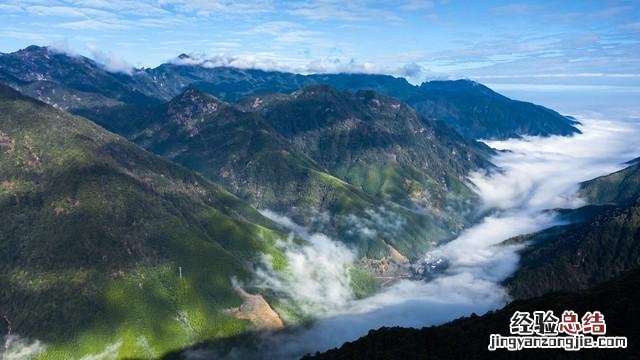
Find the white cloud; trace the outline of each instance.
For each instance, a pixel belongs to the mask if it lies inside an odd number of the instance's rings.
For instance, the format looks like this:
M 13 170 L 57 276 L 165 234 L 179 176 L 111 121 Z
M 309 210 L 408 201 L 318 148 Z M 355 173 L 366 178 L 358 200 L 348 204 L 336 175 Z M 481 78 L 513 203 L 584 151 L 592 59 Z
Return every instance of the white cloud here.
M 310 20 L 323 21 L 360 21 L 374 19 L 379 19 L 380 21 L 395 22 L 401 21 L 401 18 L 392 12 L 381 7 L 377 7 L 375 2 L 363 0 L 346 1 L 334 0 L 312 0 L 310 1 L 298 2 L 290 4 L 288 12 L 294 15 L 300 16 Z
M 444 259 L 440 268 L 425 280 L 402 280 L 371 297 L 357 300 L 349 296 L 329 296 L 332 311 L 323 310 L 315 313 L 324 316 L 306 328 L 265 337 L 253 350 L 238 348 L 226 355 L 230 358 L 246 359 L 267 357 L 289 359 L 298 358 L 302 355 L 335 347 L 364 335 L 371 329 L 386 326 L 420 327 L 439 324 L 473 312 L 480 314 L 503 305 L 507 300 L 507 293 L 498 284 L 516 270 L 518 258 L 517 251 L 525 245 L 500 245 L 503 241 L 516 235 L 540 230 L 558 223 L 550 209 L 558 207 L 574 207 L 583 204 L 575 195 L 579 182 L 623 168 L 623 162 L 640 155 L 640 145 L 635 140 L 640 137 L 640 125 L 636 123 L 585 120 L 582 129 L 585 134 L 568 137 L 533 137 L 488 143 L 498 148 L 511 150 L 497 154 L 493 161 L 503 168 L 501 173 L 475 174 L 470 179 L 478 186 L 477 191 L 487 206 L 495 210 L 480 223 L 466 230 L 456 239 L 425 255 L 424 265 L 435 264 L 436 259 Z M 289 257 L 294 258 L 295 269 L 304 274 L 292 280 L 292 296 L 309 297 L 318 302 L 320 293 L 335 294 L 334 290 L 322 290 L 322 284 L 311 284 L 315 281 L 337 284 L 336 288 L 345 290 L 346 281 L 336 283 L 334 275 L 329 281 L 314 275 L 318 268 L 329 266 L 328 274 L 336 274 L 327 259 L 335 257 L 335 243 L 325 244 L 308 250 L 296 249 Z M 290 220 L 264 213 L 287 227 L 297 228 Z M 289 289 L 288 278 L 279 278 L 286 283 L 267 283 L 268 287 Z M 194 356 L 212 356 L 205 351 L 189 353 Z M 338 257 L 338 264 L 350 263 L 351 259 Z
M 189 66 L 201 66 L 206 68 L 225 67 L 233 67 L 243 69 L 256 69 L 280 71 L 294 71 L 293 67 L 279 63 L 266 56 L 262 57 L 251 54 L 233 56 L 231 55 L 218 55 L 210 57 L 203 54 L 189 54 L 188 57 L 176 58 L 169 60 L 170 63 Z
M 269 35 L 274 42 L 287 44 L 296 43 L 308 43 L 320 41 L 319 35 L 322 33 L 315 31 L 311 31 L 307 29 L 301 24 L 288 21 L 271 21 L 259 24 L 246 31 L 237 33 L 241 35 Z
M 0 354 L 3 360 L 19 360 L 36 358 L 40 354 L 46 350 L 46 348 L 44 344 L 38 340 L 32 341 L 13 335 L 8 335 L 3 338 L 2 350 L 0 348 Z
M 426 9 L 430 9 L 434 7 L 434 5 L 433 1 L 425 0 L 410 0 L 406 1 L 400 5 L 400 9 L 408 11 L 422 10 Z
M 28 6 L 24 8 L 25 11 L 31 14 L 39 16 L 66 17 L 78 17 L 82 18 L 93 17 L 112 17 L 113 15 L 111 12 L 90 8 L 74 6 L 53 6 L 36 5 L 32 6 Z
M 91 44 L 87 46 L 93 58 L 96 62 L 102 66 L 107 70 L 111 72 L 119 72 L 127 74 L 131 74 L 134 70 L 134 66 L 111 53 L 112 52 L 106 52 L 99 49 L 94 45 Z
M 521 15 L 526 14 L 532 11 L 535 7 L 530 4 L 524 3 L 514 3 L 495 7 L 491 10 L 493 13 L 505 15 Z
M 206 0 L 160 0 L 160 4 L 166 5 L 168 4 L 176 6 L 183 11 L 190 12 L 194 12 L 200 16 L 209 16 L 219 14 L 255 14 L 267 12 L 273 10 L 273 3 L 269 0 L 243 1 L 228 1 Z
M 171 15 L 171 13 L 161 7 L 162 2 L 150 1 L 120 0 L 113 0 L 109 1 L 103 0 L 73 0 L 72 2 L 74 6 L 85 8 L 101 9 L 113 13 L 142 16 L 146 17 L 153 16 L 162 16 Z
M 118 355 L 119 351 L 122 346 L 123 342 L 119 341 L 105 347 L 100 353 L 84 355 L 80 360 L 114 360 L 118 359 Z
M 345 60 L 337 58 L 311 61 L 306 63 L 304 59 L 283 59 L 272 53 L 232 55 L 216 55 L 211 57 L 204 54 L 190 54 L 186 57 L 172 59 L 168 62 L 181 65 L 200 66 L 207 68 L 222 67 L 234 67 L 242 69 L 256 69 L 287 72 L 292 72 L 304 74 L 321 73 L 351 73 L 384 74 L 405 77 L 408 81 L 419 84 L 427 78 L 439 78 L 443 76 L 431 72 L 420 65 L 413 62 L 396 67 L 386 66 L 372 62 L 358 62 L 353 59 Z
M 53 42 L 49 45 L 46 47 L 50 50 L 54 52 L 65 54 L 74 57 L 79 55 L 69 46 L 68 40 L 64 39 L 62 40 Z
M 624 139 L 640 137 L 638 128 L 629 123 L 600 120 L 582 120 L 584 135 L 569 137 L 554 136 L 547 138 L 526 137 L 522 140 L 492 141 L 487 142 L 490 146 L 500 149 L 504 148 L 512 150 L 496 158 L 495 163 L 505 169 L 505 173 L 492 174 L 490 178 L 475 173 L 471 178 L 488 206 L 502 208 L 513 207 L 516 203 L 538 211 L 547 208 L 575 207 L 582 204 L 579 200 L 567 195 L 575 192 L 578 183 L 614 171 L 631 156 L 640 152 L 640 144 L 630 143 Z M 549 176 L 555 172 L 562 172 L 566 176 Z
M 279 241 L 276 245 L 285 255 L 288 265 L 283 272 L 273 271 L 271 258 L 265 256 L 264 267 L 257 270 L 257 282 L 253 285 L 260 288 L 271 289 L 284 296 L 296 306 L 307 316 L 327 316 L 354 298 L 352 290 L 349 269 L 354 263 L 356 259 L 356 253 L 341 243 L 334 241 L 325 235 L 316 233 L 310 234 L 307 229 L 294 223 L 291 219 L 268 210 L 262 210 L 262 214 L 293 232 L 287 240 Z M 303 237 L 308 243 L 301 245 L 294 243 L 293 236 Z
M 340 243 L 332 240 L 323 234 L 312 234 L 307 238 L 308 244 L 300 246 L 293 243 L 292 239 L 275 244 L 285 255 L 288 265 L 284 272 L 276 272 L 271 267 L 271 259 L 266 258 L 264 262 L 264 268 L 257 271 L 257 281 L 253 286 L 272 290 L 289 300 L 307 316 L 329 315 L 354 297 L 351 287 L 349 268 L 354 262 L 356 258 L 355 253 Z
M 123 30 L 131 28 L 131 24 L 125 21 L 109 19 L 110 20 L 100 20 L 91 19 L 87 20 L 84 20 L 65 22 L 57 24 L 56 27 L 75 30 Z

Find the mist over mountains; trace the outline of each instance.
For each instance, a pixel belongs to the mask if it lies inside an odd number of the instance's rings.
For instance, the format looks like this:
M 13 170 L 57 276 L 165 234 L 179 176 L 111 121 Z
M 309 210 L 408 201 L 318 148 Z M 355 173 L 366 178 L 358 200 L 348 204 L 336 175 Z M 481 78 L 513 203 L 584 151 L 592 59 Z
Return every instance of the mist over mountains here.
M 538 105 L 509 99 L 478 83 L 466 80 L 426 82 L 416 87 L 402 78 L 371 74 L 300 74 L 202 65 L 185 56 L 153 68 L 114 73 L 92 60 L 44 47 L 33 46 L 0 56 L 0 327 L 6 355 L 42 358 L 201 356 L 293 358 L 338 346 L 383 325 L 414 326 L 435 325 L 473 312 L 482 313 L 504 306 L 511 298 L 526 299 L 553 291 L 588 289 L 638 267 L 638 163 L 623 163 L 640 155 L 638 126 L 572 118 Z
M 625 137 L 637 138 L 640 128 L 632 124 L 616 124 L 602 120 L 585 120 L 581 128 L 583 135 L 572 137 L 529 138 L 490 142 L 496 149 L 509 149 L 492 158 L 504 172 L 477 173 L 470 176 L 483 200 L 482 204 L 496 210 L 454 239 L 435 248 L 414 264 L 427 281 L 400 281 L 367 298 L 356 300 L 345 299 L 342 314 L 321 318 L 312 326 L 291 334 L 284 333 L 258 341 L 211 341 L 181 353 L 186 356 L 223 357 L 243 359 L 261 358 L 263 354 L 278 358 L 294 358 L 332 348 L 382 326 L 420 327 L 440 324 L 463 314 L 481 314 L 501 307 L 512 298 L 527 299 L 560 290 L 569 291 L 591 288 L 637 267 L 637 225 L 632 211 L 610 211 L 612 207 L 584 206 L 590 200 L 584 197 L 581 182 L 623 167 L 628 154 L 640 153 L 637 142 L 624 142 Z M 394 346 L 392 337 L 380 337 L 376 334 L 359 339 L 356 344 L 374 341 L 389 348 L 389 353 L 378 348 L 379 354 L 430 354 L 428 349 L 418 350 L 401 342 Z M 424 341 L 455 343 L 456 339 L 449 331 L 428 330 L 432 337 Z M 340 351 L 329 351 L 327 355 L 339 358 L 356 356 L 346 344 Z M 478 344 L 485 343 L 475 338 L 470 338 L 463 343 L 473 345 L 459 350 L 465 352 L 478 351 Z M 454 331 L 485 331 L 480 322 L 473 322 L 475 328 L 462 330 L 453 325 Z M 581 303 L 570 297 L 558 306 L 574 307 Z M 509 324 L 496 321 L 489 324 L 501 331 Z M 398 336 L 413 336 L 412 330 L 397 330 Z M 440 343 L 434 354 L 452 350 Z M 356 347 L 363 357 L 372 356 L 370 351 Z M 478 356 L 490 357 L 485 344 Z M 551 301 L 544 296 L 533 304 Z M 619 172 L 632 175 L 632 167 Z M 591 307 L 602 306 L 592 299 Z M 558 152 L 557 142 L 561 143 L 562 152 Z M 623 323 L 625 329 L 633 326 Z

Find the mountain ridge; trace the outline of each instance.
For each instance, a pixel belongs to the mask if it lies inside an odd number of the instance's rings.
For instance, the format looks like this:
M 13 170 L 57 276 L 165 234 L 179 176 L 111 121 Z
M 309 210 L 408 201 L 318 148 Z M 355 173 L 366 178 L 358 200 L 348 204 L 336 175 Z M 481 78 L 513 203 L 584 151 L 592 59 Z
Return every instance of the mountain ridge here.
M 267 208 L 291 217 L 314 230 L 341 238 L 351 238 L 359 244 L 358 248 L 371 248 L 367 241 L 377 244 L 365 253 L 387 254 L 387 243 L 395 244 L 405 254 L 425 248 L 429 242 L 449 238 L 448 231 L 457 231 L 461 225 L 452 225 L 462 221 L 457 211 L 471 211 L 474 196 L 462 179 L 468 168 L 492 166 L 486 159 L 491 152 L 488 148 L 441 128 L 439 123 L 424 123 L 410 108 L 391 98 L 372 99 L 399 113 L 380 125 L 374 125 L 382 116 L 372 112 L 358 95 L 340 91 L 326 86 L 304 87 L 289 95 L 277 95 L 278 114 L 268 117 L 266 106 L 273 104 L 263 97 L 247 98 L 244 103 L 227 104 L 192 87 L 170 101 L 130 139 L 148 149 L 196 171 L 221 184 L 259 208 Z M 379 158 L 391 177 L 378 179 L 378 189 L 393 190 L 396 198 L 366 187 L 336 172 L 335 161 L 322 161 L 328 157 L 355 159 L 365 174 L 373 171 L 367 163 Z M 400 218 L 403 228 L 414 227 L 410 234 L 404 233 L 420 248 L 413 248 L 410 242 L 389 232 L 384 224 L 376 224 L 373 220 L 374 213 L 392 213 Z M 413 165 L 402 159 L 390 159 L 390 147 L 401 149 L 405 147 L 402 157 L 430 156 L 428 161 L 434 170 L 432 175 L 418 168 L 423 163 L 414 161 Z M 353 216 L 361 218 L 385 240 L 354 234 L 352 228 Z M 415 199 L 406 196 L 409 184 L 418 193 L 425 209 L 424 214 L 402 208 L 395 203 L 411 208 L 416 207 Z M 294 134 L 286 130 L 291 119 L 304 119 L 295 126 L 303 126 L 305 130 Z M 326 210 L 334 216 L 331 222 L 323 224 L 316 221 Z M 418 241 L 418 234 L 426 230 L 432 240 Z M 395 126 L 409 118 L 412 128 Z M 325 119 L 316 111 L 318 106 L 331 116 Z M 453 224 L 437 224 L 453 214 Z M 452 171 L 435 174 L 436 166 Z M 298 101 L 302 105 L 294 109 L 291 101 Z M 451 149 L 458 151 L 460 159 L 455 159 Z M 413 128 L 425 131 L 416 137 Z M 373 155 L 362 155 L 362 151 L 374 151 Z M 460 209 L 448 210 L 451 203 Z M 421 141 L 421 148 L 410 148 Z M 316 120 L 315 129 L 308 128 Z M 320 139 L 328 144 L 317 145 Z M 262 107 L 252 107 L 257 101 Z M 435 131 L 443 136 L 432 136 Z M 441 149 L 437 155 L 433 149 Z
M 36 75 L 41 74 L 40 68 L 65 56 L 59 53 L 48 57 L 46 48 L 33 46 L 16 52 L 0 55 L 0 78 L 30 95 L 74 112 L 80 112 L 92 119 L 100 115 L 91 110 L 101 104 L 109 108 L 136 104 L 142 101 L 149 102 L 165 101 L 176 96 L 190 85 L 228 101 L 235 101 L 243 97 L 260 93 L 291 92 L 308 85 L 326 84 L 342 90 L 373 90 L 405 101 L 426 117 L 432 117 L 446 122 L 462 134 L 472 138 L 493 138 L 502 139 L 527 135 L 567 135 L 579 133 L 575 121 L 544 107 L 494 96 L 484 88 L 473 85 L 478 83 L 461 80 L 440 82 L 448 84 L 449 97 L 443 101 L 441 85 L 434 93 L 435 82 L 426 82 L 418 86 L 409 84 L 405 79 L 387 75 L 365 74 L 319 74 L 303 75 L 283 72 L 225 67 L 207 67 L 196 64 L 164 63 L 153 69 L 139 69 L 131 75 L 110 73 L 102 68 L 102 76 L 96 73 L 100 69 L 93 60 L 86 59 L 84 65 L 78 61 L 67 61 L 68 65 L 76 66 L 77 70 L 66 76 L 52 72 L 40 80 Z M 25 57 L 32 66 L 16 71 Z M 94 87 L 95 79 L 103 79 L 104 85 L 100 91 Z M 34 62 L 36 57 L 47 61 Z M 76 74 L 85 74 L 90 81 Z
M 589 205 L 578 209 L 561 211 L 561 217 L 567 220 L 570 224 L 558 226 L 532 234 L 522 236 L 508 241 L 526 242 L 530 244 L 520 252 L 521 257 L 520 266 L 516 272 L 504 282 L 513 298 L 523 298 L 540 295 L 552 291 L 588 288 L 603 282 L 618 274 L 640 266 L 640 182 L 640 164 L 637 163 L 614 173 L 583 182 L 578 193 Z

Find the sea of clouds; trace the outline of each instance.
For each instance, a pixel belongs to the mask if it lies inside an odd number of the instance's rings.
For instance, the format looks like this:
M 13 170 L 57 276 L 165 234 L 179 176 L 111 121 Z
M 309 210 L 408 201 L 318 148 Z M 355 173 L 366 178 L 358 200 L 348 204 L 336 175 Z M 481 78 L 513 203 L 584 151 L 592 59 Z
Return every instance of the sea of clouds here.
M 424 255 L 425 263 L 442 260 L 447 266 L 431 280 L 401 280 L 366 299 L 355 299 L 349 285 L 348 267 L 357 259 L 355 252 L 339 242 L 321 234 L 310 234 L 287 218 L 268 211 L 262 213 L 309 241 L 304 246 L 289 241 L 281 244 L 291 266 L 290 271 L 279 273 L 267 267 L 260 272 L 259 284 L 285 294 L 294 301 L 304 304 L 307 313 L 317 318 L 312 325 L 295 330 L 264 336 L 262 341 L 250 350 L 239 347 L 223 354 L 230 358 L 257 358 L 294 359 L 306 354 L 329 349 L 365 335 L 369 330 L 385 326 L 420 327 L 439 324 L 473 313 L 481 314 L 504 305 L 510 299 L 500 283 L 518 269 L 518 251 L 526 244 L 504 245 L 503 241 L 515 236 L 541 230 L 559 224 L 554 209 L 578 207 L 585 204 L 576 194 L 581 182 L 625 168 L 625 162 L 640 156 L 640 125 L 634 122 L 599 120 L 582 120 L 581 133 L 570 137 L 527 137 L 502 141 L 485 141 L 489 146 L 501 150 L 492 160 L 501 171 L 472 173 L 469 177 L 489 214 L 477 224 L 465 230 L 455 239 Z M 211 350 L 189 352 L 192 358 L 211 356 Z
M 266 258 L 253 286 L 267 288 L 282 294 L 301 309 L 303 314 L 316 319 L 311 325 L 273 334 L 263 334 L 249 347 L 240 346 L 230 349 L 193 350 L 186 353 L 191 359 L 218 357 L 245 359 L 257 358 L 290 359 L 336 347 L 365 335 L 369 330 L 385 326 L 420 327 L 439 324 L 473 313 L 481 314 L 504 305 L 510 299 L 500 283 L 518 269 L 518 252 L 524 245 L 503 245 L 503 241 L 517 235 L 534 232 L 560 223 L 552 209 L 579 207 L 585 203 L 575 195 L 580 183 L 625 167 L 625 162 L 640 156 L 640 122 L 634 121 L 582 120 L 581 134 L 569 137 L 528 137 L 503 141 L 485 141 L 492 147 L 501 150 L 492 160 L 501 170 L 489 173 L 479 172 L 471 174 L 469 178 L 481 198 L 488 215 L 480 222 L 464 231 L 455 239 L 424 255 L 423 265 L 444 263 L 446 267 L 428 280 L 401 280 L 368 298 L 357 299 L 350 286 L 349 270 L 358 259 L 355 251 L 323 234 L 311 233 L 288 218 L 267 210 L 262 213 L 291 231 L 292 236 L 277 244 L 286 256 L 289 266 L 285 272 L 273 271 L 270 259 Z M 42 351 L 43 345 L 39 341 L 31 342 L 14 336 L 4 339 L 3 356 L 8 359 L 29 357 Z M 293 235 L 307 240 L 303 245 L 293 240 Z

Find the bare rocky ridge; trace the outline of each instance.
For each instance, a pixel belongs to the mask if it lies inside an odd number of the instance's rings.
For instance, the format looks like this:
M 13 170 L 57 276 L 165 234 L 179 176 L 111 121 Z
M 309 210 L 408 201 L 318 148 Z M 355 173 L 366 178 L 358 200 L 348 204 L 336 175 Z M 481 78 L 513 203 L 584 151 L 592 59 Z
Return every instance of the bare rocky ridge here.
M 411 265 L 409 259 L 403 255 L 391 245 L 387 244 L 388 251 L 388 255 L 378 259 L 367 258 L 365 257 L 360 260 L 360 265 L 364 268 L 372 272 L 376 278 L 380 281 L 381 285 L 385 286 L 399 279 L 412 277 Z
M 279 316 L 271 307 L 262 295 L 248 293 L 240 287 L 235 287 L 236 291 L 243 301 L 243 302 L 239 307 L 228 309 L 229 313 L 239 319 L 243 319 L 250 320 L 259 330 L 278 330 L 284 328 L 284 324 Z

